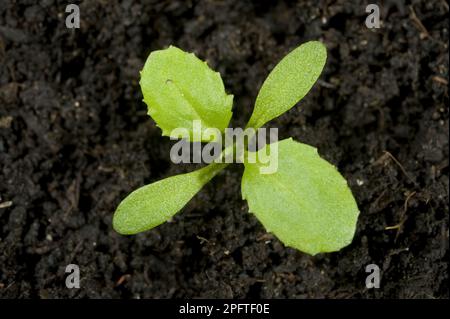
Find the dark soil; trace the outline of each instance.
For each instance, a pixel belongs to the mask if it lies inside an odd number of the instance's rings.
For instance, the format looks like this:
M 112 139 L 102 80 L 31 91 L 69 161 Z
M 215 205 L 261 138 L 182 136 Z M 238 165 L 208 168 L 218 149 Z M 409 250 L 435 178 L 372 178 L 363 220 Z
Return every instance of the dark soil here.
M 346 1 L 226 1 L 111 1 L 101 0 L 80 2 L 81 28 L 70 30 L 65 27 L 65 1 L 0 1 L 0 212 L 0 298 L 63 298 L 67 297 L 146 298 L 199 297 L 240 298 L 448 298 L 449 185 L 448 174 L 448 4 L 444 1 L 385 1 L 381 6 L 382 28 L 370 30 L 364 25 L 366 2 Z M 160 136 L 160 131 L 146 113 L 138 83 L 139 73 L 149 52 L 173 44 L 193 52 L 222 74 L 227 91 L 235 95 L 233 127 L 246 124 L 259 87 L 275 63 L 293 48 L 310 39 L 319 39 L 327 45 L 329 57 L 320 81 L 299 105 L 269 124 L 280 128 L 280 138 L 291 137 L 317 147 L 322 156 L 336 165 L 349 182 L 361 211 L 353 243 L 340 252 L 311 256 L 286 247 L 265 231 L 240 197 L 241 166 L 233 165 L 214 179 L 170 222 L 137 236 L 123 237 L 114 232 L 110 223 L 116 206 L 129 192 L 146 183 L 193 169 L 190 165 L 172 165 L 168 153 L 173 142 Z M 81 289 L 66 289 L 64 268 L 72 262 L 81 267 Z M 365 289 L 366 265 L 376 263 L 381 269 L 381 289 Z

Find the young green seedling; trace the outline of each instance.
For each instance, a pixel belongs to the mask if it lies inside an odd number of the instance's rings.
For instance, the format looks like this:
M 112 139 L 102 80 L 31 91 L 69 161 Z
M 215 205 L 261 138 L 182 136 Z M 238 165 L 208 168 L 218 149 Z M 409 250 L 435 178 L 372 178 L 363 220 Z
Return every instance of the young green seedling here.
M 346 181 L 333 166 L 319 156 L 316 148 L 288 139 L 266 145 L 256 152 L 267 152 L 276 147 L 278 152 L 278 169 L 272 174 L 262 174 L 260 169 L 263 163 L 244 161 L 244 171 L 242 179 L 242 197 L 247 200 L 250 212 L 254 213 L 268 231 L 277 236 L 285 245 L 313 255 L 322 252 L 336 251 L 349 244 L 353 238 L 359 210 Z M 201 135 L 194 134 L 193 121 L 201 121 L 201 128 L 216 128 L 223 132 L 230 122 L 233 96 L 226 94 L 220 74 L 212 70 L 194 55 L 185 52 L 171 45 L 168 49 L 155 51 L 150 54 L 142 71 L 140 84 L 149 114 L 162 130 L 162 135 L 169 136 L 174 129 L 183 128 L 189 132 L 187 139 L 193 142 L 202 141 Z M 155 227 L 165 222 L 184 207 L 189 200 L 209 181 L 228 164 L 224 163 L 213 163 L 196 171 L 167 178 L 142 187 L 129 194 L 119 205 L 114 215 L 113 227 L 119 234 L 135 234 Z M 257 129 L 290 109 L 306 95 L 318 78 L 326 62 L 326 48 L 320 42 L 312 41 L 299 46 L 283 58 L 271 72 L 263 84 L 257 97 L 254 110 L 246 128 Z

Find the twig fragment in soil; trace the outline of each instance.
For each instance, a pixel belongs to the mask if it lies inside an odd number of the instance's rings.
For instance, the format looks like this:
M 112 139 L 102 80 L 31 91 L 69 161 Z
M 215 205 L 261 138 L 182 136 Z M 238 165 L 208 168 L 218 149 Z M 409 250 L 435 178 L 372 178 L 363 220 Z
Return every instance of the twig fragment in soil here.
M 443 0 L 441 1 L 443 6 L 448 13 L 449 10 L 449 6 L 447 2 L 445 1 L 447 0 Z
M 72 262 L 74 258 L 77 254 L 81 248 L 83 244 L 83 241 L 80 241 L 75 247 L 71 253 L 68 259 L 70 264 Z
M 198 235 L 196 235 L 196 238 L 200 240 L 200 244 L 202 244 L 206 242 L 207 243 L 209 243 L 209 240 L 205 238 Z
M 265 233 L 267 234 L 264 234 L 256 238 L 258 239 L 255 240 L 260 241 L 264 241 L 265 244 L 267 244 L 271 242 L 272 239 L 273 241 L 273 236 L 269 233 Z
M 411 13 L 410 16 L 411 20 L 415 23 L 416 27 L 419 29 L 420 33 L 420 39 L 424 39 L 428 37 L 430 37 L 430 35 L 427 29 L 426 28 L 417 16 L 412 5 L 409 7 Z
M 399 167 L 404 175 L 416 186 L 417 186 L 417 184 L 414 180 L 406 171 L 402 164 L 388 151 L 383 151 L 384 154 L 374 163 L 376 164 L 380 164 L 385 162 L 386 157 L 388 157 L 392 159 Z
M 66 216 L 71 213 L 74 209 L 78 209 L 80 194 L 80 192 L 81 174 L 79 173 L 68 188 L 66 194 L 66 195 L 69 200 L 69 206 L 66 212 L 65 211 L 65 216 Z
M 115 285 L 117 287 L 121 285 L 131 277 L 131 275 L 129 274 L 125 274 L 121 276 L 118 280 Z
M 448 81 L 444 78 L 439 76 L 434 76 L 433 75 L 432 80 L 440 84 L 447 85 L 448 85 Z
M 13 202 L 11 201 L 6 201 L 1 203 L 0 204 L 0 209 L 4 208 L 8 208 L 8 207 L 12 206 Z
M 125 177 L 126 176 L 124 170 L 116 166 L 110 166 L 112 167 L 107 166 L 99 165 L 97 169 L 102 172 L 109 173 L 114 172 L 116 171 L 121 179 L 124 179 Z
M 326 88 L 333 89 L 337 88 L 336 87 L 334 84 L 324 81 L 319 79 L 318 81 L 317 79 L 317 83 L 322 86 Z
M 0 289 L 3 289 L 8 290 L 11 286 L 15 284 L 14 280 L 13 282 L 12 282 L 5 287 L 5 284 L 4 283 L 0 283 Z
M 385 227 L 385 230 L 396 230 L 396 235 L 394 241 L 395 242 L 396 242 L 399 236 L 403 226 L 407 219 L 407 217 L 406 213 L 408 209 L 408 205 L 409 201 L 416 193 L 415 190 L 407 195 L 407 197 L 405 200 L 401 216 L 400 217 L 400 222 L 397 224 L 393 226 L 389 226 Z

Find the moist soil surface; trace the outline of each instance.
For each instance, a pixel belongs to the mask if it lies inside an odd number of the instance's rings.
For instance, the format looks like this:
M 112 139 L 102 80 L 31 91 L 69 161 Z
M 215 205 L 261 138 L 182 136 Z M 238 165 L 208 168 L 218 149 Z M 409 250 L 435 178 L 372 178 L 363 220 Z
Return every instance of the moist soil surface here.
M 0 12 L 0 297 L 7 298 L 338 298 L 449 298 L 448 275 L 448 81 L 448 4 L 444 1 L 385 1 L 380 4 L 381 28 L 369 30 L 365 24 L 367 3 L 355 1 L 126 1 L 79 1 L 81 28 L 68 30 L 65 25 L 67 2 L 50 0 L 36 1 L 2 0 Z M 139 85 L 139 73 L 149 53 L 172 44 L 194 53 L 222 74 L 227 92 L 235 94 L 232 127 L 244 126 L 252 111 L 256 93 L 270 70 L 285 54 L 303 42 L 315 39 L 324 42 L 328 50 L 328 60 L 319 82 L 297 106 L 268 124 L 279 129 L 280 139 L 290 137 L 318 148 L 320 155 L 335 165 L 348 181 L 361 211 L 353 243 L 338 252 L 311 256 L 286 247 L 276 238 L 266 232 L 241 198 L 240 184 L 243 167 L 234 163 L 212 180 L 182 211 L 166 224 L 135 236 L 121 236 L 112 229 L 112 216 L 119 202 L 135 188 L 175 174 L 191 171 L 198 166 L 173 164 L 168 154 L 174 142 L 164 136 L 146 112 Z M 65 288 L 67 264 L 79 265 L 81 278 L 80 289 Z M 381 271 L 380 289 L 367 289 L 365 267 L 375 263 Z

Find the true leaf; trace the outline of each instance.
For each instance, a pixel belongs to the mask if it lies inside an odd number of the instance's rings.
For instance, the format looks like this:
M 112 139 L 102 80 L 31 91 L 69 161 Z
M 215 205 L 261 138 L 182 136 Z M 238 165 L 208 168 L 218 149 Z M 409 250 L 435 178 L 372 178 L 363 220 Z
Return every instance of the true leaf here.
M 135 234 L 155 227 L 165 222 L 182 209 L 193 196 L 213 177 L 222 169 L 227 165 L 213 163 L 201 169 L 188 173 L 173 176 L 142 187 L 134 191 L 125 198 L 119 205 L 113 217 L 113 226 L 116 231 L 121 234 Z
M 278 142 L 278 170 L 272 174 L 261 174 L 259 169 L 262 164 L 258 162 L 253 164 L 245 162 L 245 168 L 242 180 L 242 197 L 248 201 L 249 210 L 254 213 L 268 231 L 273 233 L 286 245 L 313 255 L 320 252 L 329 252 L 336 251 L 349 244 L 354 236 L 357 218 L 359 213 L 357 205 L 345 179 L 338 172 L 335 167 L 320 157 L 314 147 L 294 141 L 290 138 Z M 263 147 L 259 152 L 269 152 L 272 145 Z
M 192 141 L 201 141 L 193 133 L 193 120 L 201 120 L 202 131 L 207 128 L 217 128 L 222 131 L 227 127 L 232 114 L 231 110 L 232 106 L 233 96 L 226 94 L 220 74 L 210 69 L 206 63 L 197 58 L 194 54 L 185 52 L 171 45 L 169 48 L 152 52 L 149 56 L 141 73 L 140 83 L 145 102 L 148 107 L 148 113 L 162 130 L 163 135 L 168 136 L 176 128 L 186 128 L 189 132 L 188 138 Z
M 315 41 L 310 41 L 299 46 L 284 57 L 269 74 L 262 86 L 257 97 L 254 110 L 247 127 L 259 128 L 272 119 L 282 114 L 291 108 L 306 95 L 317 80 L 322 71 L 326 61 L 326 48 L 321 42 Z

